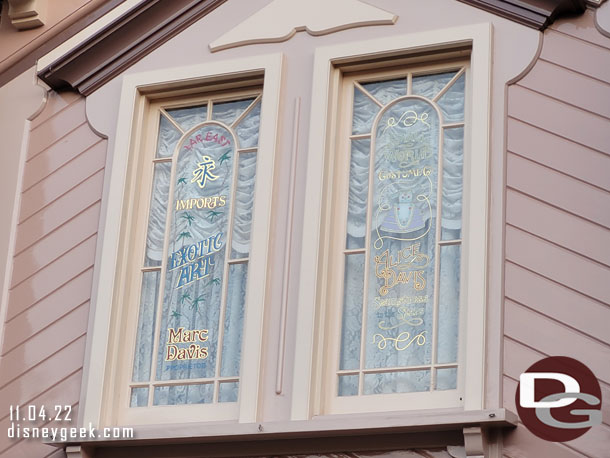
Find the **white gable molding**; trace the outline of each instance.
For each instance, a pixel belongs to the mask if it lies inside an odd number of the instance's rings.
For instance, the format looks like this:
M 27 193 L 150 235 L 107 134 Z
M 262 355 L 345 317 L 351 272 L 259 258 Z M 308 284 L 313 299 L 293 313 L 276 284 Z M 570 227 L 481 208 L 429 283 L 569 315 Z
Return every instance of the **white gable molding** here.
M 397 21 L 398 16 L 358 0 L 275 0 L 223 35 L 208 46 L 212 52 L 250 44 L 288 41 L 298 31 L 306 31 L 311 35 L 316 36 L 328 34 L 350 28 L 375 25 L 392 25 Z

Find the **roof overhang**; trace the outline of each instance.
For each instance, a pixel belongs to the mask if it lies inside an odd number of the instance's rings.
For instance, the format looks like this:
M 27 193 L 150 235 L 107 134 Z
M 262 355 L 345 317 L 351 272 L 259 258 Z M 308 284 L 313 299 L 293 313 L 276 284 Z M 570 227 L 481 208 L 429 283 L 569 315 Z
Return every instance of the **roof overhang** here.
M 86 96 L 125 70 L 155 49 L 228 0 L 145 0 L 123 14 L 39 71 L 38 76 L 53 89 L 73 89 Z M 578 15 L 584 12 L 587 4 L 586 0 L 457 0 L 532 28 L 543 30 L 560 16 Z M 600 4 L 604 0 L 588 0 Z
M 83 95 L 88 95 L 195 22 L 208 14 L 227 0 L 148 0 L 137 5 L 40 71 L 38 76 L 53 89 L 73 88 Z
M 566 15 L 575 15 L 583 13 L 586 7 L 586 0 L 457 0 L 465 3 L 522 24 L 539 30 L 543 30 L 557 18 Z

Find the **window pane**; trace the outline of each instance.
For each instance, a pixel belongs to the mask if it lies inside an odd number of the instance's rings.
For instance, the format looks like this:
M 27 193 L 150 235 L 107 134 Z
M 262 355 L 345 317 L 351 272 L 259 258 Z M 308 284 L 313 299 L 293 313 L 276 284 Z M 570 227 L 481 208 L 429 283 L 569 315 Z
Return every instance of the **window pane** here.
M 340 370 L 357 369 L 360 367 L 361 336 L 362 322 L 364 271 L 365 254 L 352 254 L 345 257 L 344 293 L 343 304 L 341 345 Z
M 381 108 L 358 89 L 354 87 L 353 125 L 352 130 L 352 134 L 363 134 L 371 132 L 373 120 Z
M 200 404 L 213 402 L 214 386 L 213 384 L 202 384 L 198 385 L 182 385 L 155 387 L 153 405 L 169 405 L 192 404 Z
M 199 124 L 205 122 L 207 117 L 207 104 L 200 106 L 167 110 L 168 113 L 185 132 Z
M 224 324 L 224 336 L 222 352 L 221 376 L 239 376 L 242 337 L 248 266 L 247 263 L 229 265 L 229 274 L 227 294 L 227 303 Z
M 233 123 L 255 99 L 251 98 L 249 99 L 236 101 L 216 103 L 213 104 L 212 119 L 225 124 L 230 127 Z
M 370 139 L 352 141 L 349 184 L 349 193 L 347 223 L 347 229 L 346 248 L 350 249 L 365 248 L 367 205 L 369 178 L 370 156 Z
M 254 151 L 249 153 L 239 153 L 239 159 L 238 178 L 236 192 L 233 231 L 231 245 L 231 259 L 237 259 L 249 257 L 250 240 L 251 236 L 252 213 L 254 204 L 254 194 L 255 186 L 257 154 Z
M 364 395 L 378 394 L 401 393 L 429 391 L 430 387 L 430 370 L 423 370 L 421 371 L 397 372 L 374 374 L 364 374 Z
M 131 392 L 130 407 L 147 407 L 148 403 L 149 388 L 145 387 L 140 387 L 136 388 L 132 388 Z
M 403 367 L 431 364 L 434 281 L 434 268 L 439 136 L 439 120 L 433 105 L 419 99 L 408 99 L 397 103 L 381 116 L 376 132 L 372 224 L 370 251 L 366 344 L 366 368 Z
M 162 162 L 154 164 L 154 172 L 152 194 L 149 215 L 144 265 L 147 267 L 156 266 L 161 266 L 163 255 L 163 249 L 165 230 L 169 189 L 171 174 L 171 162 Z
M 399 97 L 407 95 L 407 82 L 405 77 L 400 79 L 380 82 L 366 83 L 361 83 L 362 87 L 376 99 L 384 105 Z
M 220 385 L 219 398 L 219 402 L 237 402 L 238 398 L 239 384 L 238 382 L 230 382 L 228 383 L 221 383 Z
M 436 390 L 451 390 L 457 388 L 457 368 L 445 368 L 441 369 L 437 369 Z
M 137 331 L 132 379 L 133 382 L 141 382 L 150 381 L 156 319 L 156 309 L 158 300 L 160 276 L 160 272 L 156 271 L 154 272 L 144 272 L 142 275 L 142 282 L 140 300 L 140 305 Z
M 440 278 L 438 336 L 438 346 L 437 363 L 450 363 L 457 362 L 458 346 L 459 312 L 460 270 L 460 245 L 441 246 L 440 265 Z
M 242 148 L 258 147 L 259 130 L 261 109 L 261 102 L 259 101 L 256 105 L 240 122 L 236 127 L 236 131 L 239 142 L 239 147 Z
M 461 238 L 462 216 L 463 164 L 463 150 L 464 130 L 461 126 L 460 128 L 444 129 L 443 168 L 443 194 L 441 228 L 442 240 L 453 240 Z
M 350 375 L 346 376 L 339 376 L 338 395 L 341 396 L 353 396 L 358 395 L 359 377 L 358 375 Z
M 457 73 L 457 71 L 451 72 L 429 75 L 414 76 L 412 80 L 412 91 L 413 95 L 420 95 L 432 99 L 442 90 Z
M 157 371 L 156 378 L 160 380 L 214 377 L 215 373 L 221 301 L 224 280 L 224 265 L 230 212 L 233 169 L 235 150 L 230 132 L 216 124 L 208 124 L 196 130 L 181 143 L 181 151 L 177 159 L 171 220 L 161 328 Z
M 160 115 L 160 122 L 156 157 L 158 158 L 169 157 L 173 155 L 176 145 L 182 134 L 164 115 Z
M 464 102 L 465 80 L 465 74 L 462 74 L 446 93 L 438 100 L 438 104 L 442 111 L 443 115 L 443 123 L 456 122 L 460 122 L 464 120 Z

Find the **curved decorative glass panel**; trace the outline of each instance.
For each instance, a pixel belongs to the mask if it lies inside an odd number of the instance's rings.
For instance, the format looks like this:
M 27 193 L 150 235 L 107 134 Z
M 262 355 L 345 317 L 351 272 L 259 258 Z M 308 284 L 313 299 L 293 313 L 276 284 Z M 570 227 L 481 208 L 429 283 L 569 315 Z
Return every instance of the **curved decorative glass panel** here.
M 233 161 L 235 154 L 235 139 L 226 128 L 214 123 L 204 125 L 182 140 L 175 167 L 166 272 L 165 277 L 161 332 L 156 376 L 157 380 L 169 380 L 199 378 L 209 378 L 214 376 L 218 342 L 218 332 L 226 250 L 229 218 L 232 204 Z
M 366 340 L 366 368 L 408 367 L 431 364 L 432 351 L 430 341 L 432 334 L 434 286 L 435 233 L 438 179 L 439 117 L 432 104 L 423 100 L 408 98 L 390 106 L 380 118 L 375 137 L 372 206 L 372 231 L 369 247 L 370 251 L 368 299 L 368 312 Z M 393 383 L 397 378 L 385 377 L 378 383 Z

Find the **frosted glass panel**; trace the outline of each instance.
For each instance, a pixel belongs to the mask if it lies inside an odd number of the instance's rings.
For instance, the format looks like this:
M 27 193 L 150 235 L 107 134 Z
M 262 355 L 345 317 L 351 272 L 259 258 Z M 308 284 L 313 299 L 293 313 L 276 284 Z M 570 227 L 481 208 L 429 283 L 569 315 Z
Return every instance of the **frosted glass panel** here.
M 149 388 L 145 387 L 140 387 L 136 388 L 132 388 L 130 402 L 130 407 L 147 407 L 148 403 Z
M 233 264 L 229 266 L 229 275 L 227 295 L 227 302 L 224 326 L 224 335 L 221 370 L 221 376 L 238 376 L 240 371 L 240 360 L 243 329 L 244 311 L 248 266 L 246 262 L 241 264 Z
M 464 102 L 465 80 L 465 74 L 462 74 L 446 93 L 438 100 L 438 104 L 442 111 L 443 115 L 443 123 L 456 122 L 460 122 L 464 120 Z
M 230 127 L 233 123 L 254 100 L 253 98 L 249 99 L 229 102 L 213 103 L 212 119 L 223 123 Z
M 364 278 L 364 270 L 365 254 L 352 254 L 345 257 L 344 291 L 342 321 L 340 368 L 341 370 L 352 369 L 359 369 L 360 363 L 362 317 Z
M 256 105 L 240 122 L 236 127 L 236 131 L 239 142 L 239 147 L 242 148 L 258 147 L 259 130 L 261 109 L 261 102 L 259 101 Z
M 363 253 L 340 254 L 345 257 L 339 370 L 348 373 L 338 374 L 338 396 L 358 396 L 360 376 L 365 378 L 359 392 L 364 395 L 455 389 L 457 368 L 435 368 L 434 364 L 457 365 L 459 324 L 460 242 L 462 235 L 464 145 L 464 127 L 447 124 L 463 122 L 465 77 L 457 71 L 412 76 L 412 95 L 406 96 L 407 78 L 360 84 L 373 100 L 355 86 L 347 206 L 346 249 Z M 431 387 L 432 370 L 439 377 Z M 441 241 L 453 243 L 440 245 Z
M 407 95 L 407 82 L 405 77 L 400 79 L 381 82 L 364 83 L 360 85 L 376 99 L 384 105 L 399 97 Z
M 457 368 L 446 368 L 442 369 L 437 369 L 436 390 L 449 390 L 457 388 Z
M 463 167 L 463 156 L 464 150 L 463 146 L 464 134 L 464 130 L 461 126 L 460 128 L 444 129 L 443 170 L 443 193 L 441 227 L 442 240 L 453 240 L 461 238 L 462 216 Z
M 160 278 L 160 271 L 143 272 L 142 279 L 138 325 L 136 339 L 133 371 L 132 378 L 132 382 L 142 382 L 150 380 L 153 348 L 153 340 L 155 331 L 156 317 L 156 311 Z
M 436 199 L 438 169 L 439 119 L 432 105 L 419 99 L 408 99 L 397 103 L 382 115 L 376 131 L 375 158 L 371 243 L 370 241 L 369 287 L 367 293 L 366 368 L 405 367 L 430 364 L 433 334 L 432 324 L 433 318 Z
M 257 155 L 254 151 L 249 153 L 239 153 L 238 179 L 236 193 L 233 231 L 231 245 L 231 259 L 237 259 L 249 257 L 252 219 L 252 215 L 254 203 L 254 197 Z
M 170 157 L 174 153 L 175 147 L 182 134 L 164 115 L 160 115 L 160 122 L 157 146 L 156 158 Z
M 364 395 L 378 394 L 401 393 L 429 391 L 430 387 L 430 370 L 424 370 L 422 371 L 396 372 L 391 373 L 369 374 L 364 374 Z
M 350 168 L 348 210 L 347 221 L 347 229 L 346 248 L 349 249 L 365 248 L 367 205 L 369 179 L 370 157 L 370 139 L 352 140 Z
M 373 120 L 381 108 L 367 96 L 362 93 L 359 89 L 355 88 L 354 93 L 353 120 L 352 134 L 362 134 L 371 132 Z
M 151 204 L 150 205 L 144 265 L 147 267 L 156 266 L 161 266 L 163 257 L 163 249 L 165 230 L 170 180 L 171 178 L 171 162 L 162 162 L 154 164 L 154 172 Z
M 440 265 L 439 318 L 438 325 L 438 346 L 437 363 L 450 363 L 457 362 L 458 346 L 459 312 L 460 270 L 460 245 L 441 246 Z
M 167 110 L 168 113 L 185 132 L 199 124 L 205 122 L 207 118 L 207 105 L 192 107 Z
M 196 130 L 182 142 L 180 154 L 177 159 L 173 201 L 170 206 L 172 213 L 170 227 L 166 278 L 164 286 L 164 296 L 156 379 L 165 380 L 214 377 L 216 363 L 221 299 L 224 282 L 224 266 L 229 216 L 230 212 L 233 168 L 235 150 L 230 132 L 216 124 L 208 124 Z
M 214 386 L 213 384 L 205 384 L 201 385 L 182 385 L 155 387 L 153 405 L 169 405 L 192 404 L 201 404 L 213 402 Z
M 350 375 L 346 376 L 339 376 L 338 391 L 338 396 L 351 396 L 358 395 L 359 377 L 358 375 Z
M 220 385 L 219 398 L 219 402 L 237 402 L 238 398 L 239 384 L 238 382 L 230 382 L 228 383 L 221 383 Z
M 413 95 L 418 95 L 433 99 L 449 82 L 457 73 L 457 71 L 451 72 L 429 75 L 414 76 L 412 80 L 412 91 Z

